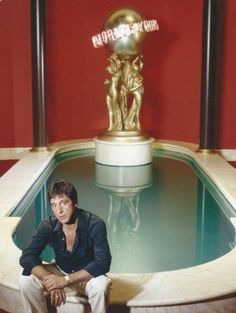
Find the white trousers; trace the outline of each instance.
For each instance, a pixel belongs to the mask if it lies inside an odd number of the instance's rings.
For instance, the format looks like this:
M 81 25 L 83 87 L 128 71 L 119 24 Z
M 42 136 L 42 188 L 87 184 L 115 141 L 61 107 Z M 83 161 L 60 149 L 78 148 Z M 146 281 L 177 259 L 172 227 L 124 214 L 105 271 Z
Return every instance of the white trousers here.
M 102 275 L 95 278 L 90 279 L 88 282 L 84 282 L 64 288 L 67 296 L 76 295 L 80 296 L 82 295 L 86 296 L 90 305 L 92 313 L 105 313 L 108 305 L 109 299 L 109 294 L 111 283 L 111 279 L 104 275 Z M 33 275 L 27 276 L 20 275 L 19 280 L 19 286 L 22 298 L 25 313 L 49 313 L 44 289 L 41 281 L 37 277 Z M 59 271 L 55 266 L 50 264 L 46 266 L 49 271 L 54 273 Z

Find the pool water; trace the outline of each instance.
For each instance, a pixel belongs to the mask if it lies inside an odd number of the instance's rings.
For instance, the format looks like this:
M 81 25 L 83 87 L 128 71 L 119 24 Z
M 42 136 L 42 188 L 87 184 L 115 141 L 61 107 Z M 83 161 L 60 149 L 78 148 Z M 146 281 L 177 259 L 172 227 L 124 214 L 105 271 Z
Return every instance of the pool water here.
M 24 212 L 22 219 L 14 235 L 15 242 L 22 249 L 26 246 L 40 221 L 51 213 L 46 194 L 48 184 L 54 180 L 65 179 L 73 183 L 77 188 L 80 207 L 96 214 L 103 218 L 106 223 L 112 258 L 111 272 L 136 273 L 167 271 L 189 267 L 204 263 L 224 255 L 234 247 L 234 230 L 229 218 L 231 211 L 223 197 L 196 166 L 187 158 L 181 159 L 177 154 L 154 153 L 152 164 L 136 167 L 114 167 L 96 164 L 93 153 L 89 152 L 82 155 L 65 153 L 57 158 L 57 164 L 55 168 L 48 176 L 35 198 Z M 54 256 L 49 247 L 43 255 L 44 260 L 49 261 Z M 20 214 L 16 209 L 15 215 Z

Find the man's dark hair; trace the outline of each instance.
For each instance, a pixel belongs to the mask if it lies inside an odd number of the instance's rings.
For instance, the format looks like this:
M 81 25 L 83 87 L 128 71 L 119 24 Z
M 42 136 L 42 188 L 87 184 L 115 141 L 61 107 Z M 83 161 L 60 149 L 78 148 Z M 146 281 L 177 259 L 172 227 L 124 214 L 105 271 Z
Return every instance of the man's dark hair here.
M 71 199 L 74 205 L 77 204 L 77 200 L 78 200 L 77 196 L 77 192 L 73 184 L 63 180 L 58 180 L 60 181 L 54 182 L 49 186 L 48 193 L 48 199 L 50 202 L 51 198 L 52 198 L 56 196 L 60 196 L 64 194 Z

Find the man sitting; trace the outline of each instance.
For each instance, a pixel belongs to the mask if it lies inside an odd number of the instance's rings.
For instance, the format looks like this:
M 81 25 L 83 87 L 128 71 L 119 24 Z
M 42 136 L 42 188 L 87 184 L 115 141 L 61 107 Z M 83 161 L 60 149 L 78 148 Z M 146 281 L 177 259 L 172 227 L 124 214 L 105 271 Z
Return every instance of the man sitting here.
M 66 293 L 73 290 L 80 294 L 86 295 L 93 313 L 105 313 L 106 311 L 111 279 L 105 275 L 109 271 L 111 262 L 111 257 L 106 230 L 106 226 L 103 220 L 91 213 L 77 207 L 77 192 L 75 188 L 71 183 L 64 181 L 59 181 L 52 184 L 49 188 L 48 193 L 48 197 L 53 214 L 41 222 L 36 232 L 27 248 L 23 250 L 20 263 L 23 268 L 23 272 L 19 280 L 19 284 L 24 306 L 24 313 L 48 313 L 45 294 L 50 295 L 50 305 L 56 308 L 66 302 Z M 54 249 L 55 257 L 55 263 L 51 264 L 43 264 L 40 255 L 48 243 Z

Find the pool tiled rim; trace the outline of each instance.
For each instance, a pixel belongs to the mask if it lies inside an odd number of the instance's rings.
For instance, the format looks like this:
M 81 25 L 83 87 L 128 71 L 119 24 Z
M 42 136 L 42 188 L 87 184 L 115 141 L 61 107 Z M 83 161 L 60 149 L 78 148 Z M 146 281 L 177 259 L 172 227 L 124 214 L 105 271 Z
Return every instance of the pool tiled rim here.
M 174 313 L 174 308 L 191 308 L 192 312 L 197 312 L 204 307 L 204 312 L 214 312 L 221 306 L 225 308 L 225 312 L 229 312 L 236 303 L 235 295 L 236 291 L 236 248 L 233 248 L 229 253 L 213 261 L 197 266 L 180 270 L 159 273 L 139 274 L 109 274 L 113 279 L 113 284 L 111 298 L 111 303 L 125 303 L 129 306 L 132 313 L 147 312 L 167 312 L 171 305 Z M 13 313 L 23 313 L 20 300 L 17 281 L 21 269 L 17 262 L 21 251 L 13 244 L 12 233 L 21 219 L 17 217 L 8 217 L 9 214 L 21 200 L 23 196 L 47 166 L 56 154 L 77 149 L 94 148 L 94 140 L 77 140 L 79 141 L 62 142 L 50 145 L 50 151 L 44 152 L 30 152 L 26 149 L 20 149 L 20 160 L 5 174 L 0 179 L 0 221 L 1 225 L 0 232 L 0 254 L 1 258 L 0 269 L 0 307 Z M 219 153 L 209 154 L 196 152 L 197 145 L 187 143 L 157 140 L 152 147 L 186 154 L 194 159 L 197 164 L 203 169 L 225 196 L 236 211 L 236 169 L 229 165 Z M 232 223 L 236 228 L 236 219 L 232 218 Z M 16 151 L 13 157 L 19 156 Z

